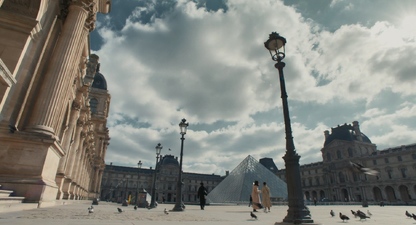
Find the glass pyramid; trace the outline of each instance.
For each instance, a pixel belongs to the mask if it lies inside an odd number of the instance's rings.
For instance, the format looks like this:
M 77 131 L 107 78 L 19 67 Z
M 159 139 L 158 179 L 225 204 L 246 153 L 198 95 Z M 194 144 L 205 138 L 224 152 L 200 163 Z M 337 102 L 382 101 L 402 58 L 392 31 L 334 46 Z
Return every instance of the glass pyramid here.
M 256 159 L 249 155 L 220 183 L 207 195 L 207 202 L 212 203 L 231 203 L 248 202 L 251 194 L 253 182 L 258 179 L 259 183 L 259 188 L 260 190 L 264 182 L 266 182 L 270 189 L 271 197 L 276 197 L 284 199 L 287 199 L 287 188 L 286 183 L 257 161 Z

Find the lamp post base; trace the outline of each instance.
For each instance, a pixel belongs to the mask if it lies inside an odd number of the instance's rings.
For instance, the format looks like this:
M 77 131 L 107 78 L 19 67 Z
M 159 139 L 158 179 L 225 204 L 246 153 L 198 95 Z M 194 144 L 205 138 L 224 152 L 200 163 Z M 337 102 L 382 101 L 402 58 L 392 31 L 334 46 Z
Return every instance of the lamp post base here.
M 175 207 L 170 211 L 184 211 L 184 210 L 182 206 L 179 206 L 175 205 Z
M 283 219 L 283 222 L 287 223 L 298 224 L 306 224 L 304 223 L 311 224 L 315 222 L 311 218 L 309 210 L 305 208 L 301 209 L 302 208 L 296 208 L 294 209 L 289 209 L 288 212 L 287 216 Z

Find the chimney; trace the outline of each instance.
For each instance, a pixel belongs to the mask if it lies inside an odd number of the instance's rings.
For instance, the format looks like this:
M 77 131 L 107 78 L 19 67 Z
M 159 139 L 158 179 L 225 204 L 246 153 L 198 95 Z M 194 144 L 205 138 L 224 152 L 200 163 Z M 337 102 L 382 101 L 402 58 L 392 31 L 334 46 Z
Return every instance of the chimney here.
M 325 140 L 327 140 L 327 139 L 329 135 L 329 131 L 327 130 L 324 131 Z
M 359 122 L 357 121 L 353 121 L 353 126 L 356 137 L 357 135 L 357 140 L 362 142 L 363 140 L 361 134 L 361 132 L 359 126 Z
M 228 171 L 224 171 L 226 172 L 226 176 L 230 175 L 229 174 L 229 171 L 227 170 Z

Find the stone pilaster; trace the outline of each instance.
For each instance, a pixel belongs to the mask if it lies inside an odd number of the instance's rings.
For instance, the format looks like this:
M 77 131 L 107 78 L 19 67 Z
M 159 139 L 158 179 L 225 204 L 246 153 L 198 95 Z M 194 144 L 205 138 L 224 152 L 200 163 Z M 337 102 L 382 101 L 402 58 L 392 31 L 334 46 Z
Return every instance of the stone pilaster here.
M 66 175 L 65 172 L 65 168 L 67 167 L 70 160 L 76 152 L 73 149 L 71 152 L 71 144 L 74 140 L 71 139 L 75 137 L 73 137 L 72 134 L 74 129 L 75 129 L 79 115 L 80 115 L 80 105 L 77 101 L 73 101 L 69 124 L 67 134 L 63 141 L 62 146 L 64 150 L 65 152 L 66 150 L 66 155 L 60 159 L 60 161 L 57 173 L 59 174 L 62 173 Z
M 85 23 L 88 16 L 88 12 L 85 7 L 84 1 L 75 1 L 69 8 L 68 16 L 65 22 L 61 36 L 52 55 L 50 65 L 45 75 L 44 82 L 43 84 L 33 111 L 33 115 L 30 119 L 28 129 L 39 132 L 53 135 L 57 135 L 58 129 L 58 125 L 63 118 L 59 118 L 59 107 L 63 101 L 65 102 L 64 96 L 66 92 L 65 90 L 73 80 L 68 74 L 72 74 L 72 71 L 77 69 L 73 67 L 74 58 L 78 55 L 76 51 L 79 49 L 79 43 L 82 43 L 81 39 Z
M 80 153 L 80 146 L 83 140 L 82 130 L 83 130 L 84 123 L 83 118 L 79 118 L 77 122 L 77 125 L 75 129 L 74 140 L 73 145 L 72 143 L 70 151 L 74 153 L 71 156 L 68 160 L 68 164 L 65 168 L 65 174 L 70 177 L 73 178 L 74 174 L 74 169 L 76 163 L 77 163 L 76 159 L 77 160 Z

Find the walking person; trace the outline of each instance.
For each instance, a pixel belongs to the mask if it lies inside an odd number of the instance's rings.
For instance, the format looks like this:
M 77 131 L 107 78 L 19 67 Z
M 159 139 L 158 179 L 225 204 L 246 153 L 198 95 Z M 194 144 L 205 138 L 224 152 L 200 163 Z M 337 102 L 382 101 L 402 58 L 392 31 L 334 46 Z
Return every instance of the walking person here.
M 198 190 L 198 197 L 200 200 L 200 206 L 201 210 L 205 210 L 204 209 L 206 202 L 206 198 L 207 192 L 206 188 L 205 188 L 203 183 L 201 181 L 200 186 Z
M 261 190 L 262 196 L 262 201 L 264 209 L 264 212 L 270 212 L 270 209 L 272 205 L 270 198 L 270 190 L 266 183 L 267 182 L 263 182 L 263 186 Z
M 262 208 L 260 198 L 260 194 L 261 192 L 258 187 L 259 186 L 258 181 L 254 181 L 254 183 L 252 189 L 251 198 L 252 196 L 252 204 L 253 212 L 257 212 L 257 209 L 261 209 Z

